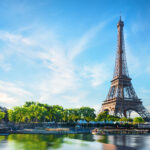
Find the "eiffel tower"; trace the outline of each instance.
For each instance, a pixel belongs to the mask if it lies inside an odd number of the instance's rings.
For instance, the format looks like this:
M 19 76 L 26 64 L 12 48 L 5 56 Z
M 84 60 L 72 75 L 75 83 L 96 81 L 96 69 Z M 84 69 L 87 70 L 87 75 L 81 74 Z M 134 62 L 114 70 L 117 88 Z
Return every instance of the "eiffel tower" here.
M 131 82 L 131 78 L 129 76 L 126 60 L 125 51 L 124 39 L 123 32 L 124 23 L 121 19 L 121 16 L 120 19 L 117 25 L 118 33 L 118 43 L 116 60 L 115 65 L 114 73 L 113 78 L 111 82 L 111 86 L 106 99 L 103 103 L 101 108 L 100 112 L 107 111 L 109 111 L 109 115 L 110 114 L 121 117 L 130 117 L 131 112 L 134 111 L 138 113 L 145 121 L 150 121 L 150 114 L 143 105 L 141 99 L 139 99 L 133 87 Z

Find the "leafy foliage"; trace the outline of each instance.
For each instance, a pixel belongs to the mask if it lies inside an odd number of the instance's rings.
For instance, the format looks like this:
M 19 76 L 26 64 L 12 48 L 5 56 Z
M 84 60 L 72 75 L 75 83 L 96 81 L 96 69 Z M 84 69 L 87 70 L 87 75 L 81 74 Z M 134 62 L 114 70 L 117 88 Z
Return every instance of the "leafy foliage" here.
M 144 123 L 145 122 L 143 118 L 139 117 L 135 117 L 133 120 L 133 123 Z
M 129 118 L 123 117 L 118 120 L 121 121 L 127 122 L 129 120 L 127 119 Z
M 89 107 L 85 107 L 70 109 L 65 109 L 61 106 L 57 105 L 53 105 L 53 106 L 50 105 L 33 102 L 27 101 L 23 106 L 19 107 L 13 107 L 15 108 L 11 109 L 8 111 L 8 115 L 9 121 L 14 122 L 46 122 L 44 121 L 53 122 L 51 121 L 60 122 L 73 122 L 80 119 L 84 119 L 88 121 L 93 120 L 94 120 L 96 116 L 94 112 L 96 111 L 94 109 Z
M 143 123 L 144 121 L 141 117 L 137 117 L 133 120 L 130 118 L 124 118 L 126 117 L 121 118 L 111 115 L 106 111 L 105 111 L 101 113 L 96 117 L 94 109 L 89 107 L 73 108 L 65 109 L 61 106 L 57 105 L 53 105 L 43 104 L 38 102 L 28 101 L 23 106 L 19 106 L 15 107 L 12 109 L 8 110 L 8 118 L 10 122 L 14 122 L 18 123 L 22 122 L 26 123 L 39 122 L 75 122 L 75 121 L 83 119 L 87 121 L 95 121 L 93 120 L 100 121 L 122 121 L 126 122 L 128 121 L 136 123 Z M 0 120 L 4 118 L 5 117 L 5 113 L 0 111 Z
M 0 109 L 0 122 L 3 118 L 4 120 L 5 114 L 5 112 L 2 112 Z
M 109 116 L 108 111 L 103 111 L 105 112 L 101 112 L 97 117 L 96 120 L 99 121 L 108 121 L 106 120 L 111 121 L 119 121 L 120 118 L 116 116 L 110 115 Z

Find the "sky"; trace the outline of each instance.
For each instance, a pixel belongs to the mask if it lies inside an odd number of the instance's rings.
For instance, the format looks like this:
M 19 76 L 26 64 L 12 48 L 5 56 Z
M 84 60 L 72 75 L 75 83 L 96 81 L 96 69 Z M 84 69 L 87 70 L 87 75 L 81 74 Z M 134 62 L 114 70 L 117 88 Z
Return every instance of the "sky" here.
M 150 33 L 150 0 L 61 0 L 2 0 L 0 2 L 0 105 L 10 108 L 19 105 L 23 105 L 25 101 L 37 101 L 51 105 L 60 105 L 66 108 L 72 108 L 84 106 L 89 106 L 99 110 L 107 95 L 113 75 L 117 45 L 117 23 L 121 14 L 124 24 L 124 29 L 125 45 L 129 74 L 132 79 L 133 86 L 139 98 L 141 98 L 145 106 L 150 108 Z

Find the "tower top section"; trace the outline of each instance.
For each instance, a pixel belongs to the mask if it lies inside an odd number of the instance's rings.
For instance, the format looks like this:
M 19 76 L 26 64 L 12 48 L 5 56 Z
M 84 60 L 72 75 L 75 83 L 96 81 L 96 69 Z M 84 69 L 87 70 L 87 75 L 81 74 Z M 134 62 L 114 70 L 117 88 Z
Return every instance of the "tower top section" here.
M 121 15 L 117 25 L 118 32 L 118 36 L 117 49 L 117 53 L 115 65 L 114 75 L 113 78 L 124 77 L 129 77 L 127 66 L 125 52 L 124 38 L 123 31 L 124 23 L 121 18 Z
M 124 22 L 121 20 L 121 16 L 120 15 L 120 20 L 119 20 L 117 25 L 118 29 L 119 27 L 123 27 L 124 26 Z

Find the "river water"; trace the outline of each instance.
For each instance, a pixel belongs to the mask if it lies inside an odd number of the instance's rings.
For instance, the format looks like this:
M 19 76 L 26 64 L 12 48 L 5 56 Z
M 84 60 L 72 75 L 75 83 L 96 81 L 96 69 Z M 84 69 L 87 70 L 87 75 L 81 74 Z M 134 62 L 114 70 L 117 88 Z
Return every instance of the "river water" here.
M 8 136 L 0 136 L 0 150 L 150 150 L 150 135 L 118 135 L 102 136 L 87 134 L 80 134 L 60 135 L 53 135 L 23 134 L 12 134 Z

